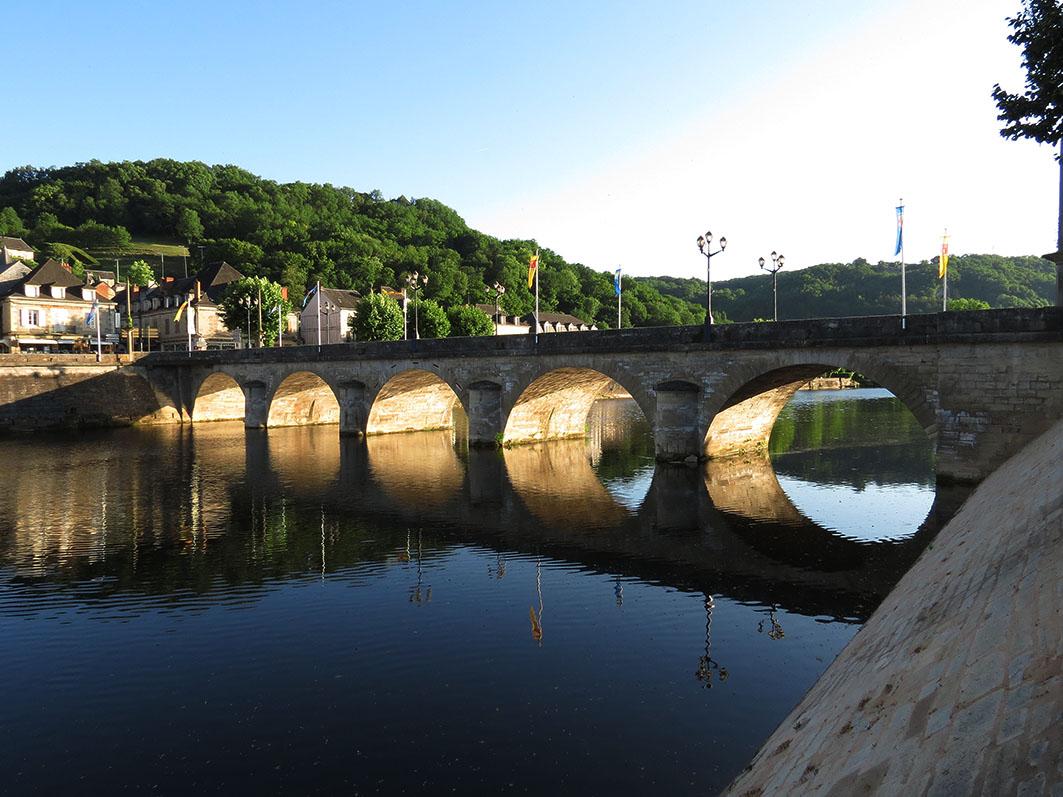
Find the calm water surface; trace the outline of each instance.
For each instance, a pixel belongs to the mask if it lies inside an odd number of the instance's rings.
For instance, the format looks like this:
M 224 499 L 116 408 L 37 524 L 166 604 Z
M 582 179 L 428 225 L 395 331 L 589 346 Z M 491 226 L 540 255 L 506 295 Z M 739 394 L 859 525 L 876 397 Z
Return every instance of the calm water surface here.
M 247 432 L 239 425 L 123 430 L 64 438 L 10 438 L 0 443 L 9 481 L 0 498 L 0 635 L 4 646 L 0 697 L 0 764 L 6 793 L 163 792 L 467 792 L 704 793 L 725 787 L 856 631 L 950 512 L 934 489 L 932 453 L 922 431 L 897 401 L 881 390 L 798 394 L 775 426 L 771 458 L 712 463 L 705 468 L 655 467 L 647 427 L 629 400 L 598 402 L 588 440 L 483 452 L 458 447 L 448 432 L 340 440 L 335 426 Z

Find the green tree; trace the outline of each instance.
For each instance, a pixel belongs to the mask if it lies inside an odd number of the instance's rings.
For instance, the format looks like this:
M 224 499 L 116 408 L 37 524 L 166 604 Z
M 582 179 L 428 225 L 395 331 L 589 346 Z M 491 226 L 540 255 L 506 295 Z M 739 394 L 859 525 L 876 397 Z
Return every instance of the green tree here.
M 283 296 L 282 286 L 264 277 L 244 277 L 230 284 L 222 300 L 220 306 L 224 322 L 229 329 L 241 329 L 245 340 L 256 341 L 263 345 L 273 345 L 277 339 L 279 319 L 292 310 L 291 305 Z M 258 324 L 261 316 L 261 330 Z
M 201 239 L 204 233 L 204 228 L 198 213 L 193 209 L 186 207 L 180 209 L 174 223 L 174 229 L 178 236 L 185 242 L 190 244 Z
M 379 293 L 371 293 L 361 298 L 356 312 L 350 320 L 349 325 L 356 340 L 369 341 L 377 341 L 400 340 L 403 335 L 403 317 L 402 310 L 398 303 L 390 297 Z
M 447 314 L 439 303 L 431 299 L 423 299 L 413 303 L 407 312 L 408 317 L 411 313 L 416 313 L 416 320 L 421 338 L 440 338 L 447 337 L 451 330 L 451 324 Z
M 992 94 L 1000 112 L 997 118 L 1004 123 L 1000 134 L 1008 139 L 1031 138 L 1041 143 L 1061 146 L 1055 158 L 1059 162 L 1060 176 L 1056 263 L 1056 304 L 1063 307 L 1063 4 L 1058 0 L 1024 0 L 1020 13 L 1007 20 L 1013 31 L 1007 39 L 1022 48 L 1022 64 L 1026 72 L 1025 90 L 1021 93 L 1006 92 L 998 83 L 994 86 Z
M 126 277 L 130 284 L 142 287 L 150 285 L 155 279 L 155 275 L 151 266 L 145 260 L 139 259 L 130 263 L 126 270 Z
M 962 311 L 990 309 L 990 304 L 984 300 L 969 298 L 957 298 L 948 300 L 947 307 L 948 311 Z
M 21 237 L 25 235 L 27 231 L 21 219 L 13 207 L 3 207 L 0 211 L 0 235 L 17 237 Z
M 450 326 L 450 335 L 454 337 L 488 336 L 495 333 L 494 324 L 489 315 L 479 308 L 471 305 L 463 305 L 451 308 L 449 312 Z

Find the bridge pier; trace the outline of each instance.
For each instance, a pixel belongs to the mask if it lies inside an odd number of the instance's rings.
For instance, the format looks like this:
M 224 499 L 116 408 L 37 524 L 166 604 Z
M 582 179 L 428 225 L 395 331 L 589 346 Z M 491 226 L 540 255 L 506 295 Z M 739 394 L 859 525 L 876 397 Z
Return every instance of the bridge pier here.
M 699 410 L 701 391 L 693 382 L 672 381 L 656 385 L 656 416 L 654 425 L 655 455 L 659 461 L 679 461 L 691 457 L 701 459 L 703 446 L 699 434 Z
M 480 381 L 469 386 L 468 417 L 468 444 L 473 447 L 494 447 L 500 444 L 504 428 L 504 414 L 502 408 L 502 390 L 500 385 L 494 382 Z
M 366 399 L 366 387 L 362 382 L 353 381 L 340 384 L 337 397 L 340 408 L 340 436 L 364 437 L 366 433 L 369 411 Z
M 270 399 L 269 392 L 265 383 L 258 381 L 252 381 L 241 385 L 245 401 L 245 414 L 244 419 L 246 428 L 263 428 L 267 427 L 270 405 Z

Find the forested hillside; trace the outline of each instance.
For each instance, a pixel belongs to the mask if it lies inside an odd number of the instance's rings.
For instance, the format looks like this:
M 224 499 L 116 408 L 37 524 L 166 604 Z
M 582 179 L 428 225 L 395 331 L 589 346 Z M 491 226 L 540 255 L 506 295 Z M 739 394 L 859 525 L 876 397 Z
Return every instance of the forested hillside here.
M 795 271 L 780 271 L 778 277 L 779 319 L 894 314 L 900 311 L 900 262 L 875 264 L 859 259 L 849 264 L 823 264 Z M 992 307 L 1031 307 L 1052 304 L 1055 288 L 1055 267 L 1050 261 L 1031 256 L 965 255 L 951 257 L 949 261 L 949 298 L 974 300 Z M 743 321 L 772 318 L 772 280 L 769 273 L 714 283 L 713 296 L 714 317 L 720 310 L 731 320 Z M 941 282 L 938 278 L 938 259 L 906 265 L 907 304 L 909 313 L 935 312 L 941 309 Z M 661 292 L 684 300 L 704 304 L 705 280 L 653 276 L 644 280 Z
M 0 232 L 23 234 L 39 249 L 51 243 L 77 247 L 89 254 L 115 256 L 133 248 L 132 239 L 185 242 L 196 260 L 226 260 L 248 275 L 265 275 L 287 286 L 295 298 L 317 280 L 328 286 L 368 291 L 382 285 L 400 286 L 402 275 L 415 270 L 430 277 L 424 294 L 445 306 L 489 301 L 486 286 L 498 282 L 507 288 L 501 304 L 512 315 L 531 312 L 535 301 L 527 286 L 527 261 L 538 245 L 533 241 L 499 240 L 470 229 L 455 211 L 433 199 L 385 199 L 377 192 L 363 193 L 347 188 L 301 183 L 281 184 L 260 178 L 240 168 L 160 159 L 147 162 L 89 163 L 53 169 L 17 168 L 0 177 Z M 543 266 L 540 273 L 541 308 L 570 313 L 605 328 L 615 325 L 615 297 L 611 275 L 567 262 L 546 247 L 541 247 Z M 645 285 L 625 280 L 624 324 L 641 326 L 701 323 L 705 310 Z
M 313 282 L 365 292 L 382 285 L 401 286 L 402 274 L 415 270 L 429 277 L 425 295 L 446 306 L 494 300 L 486 287 L 498 281 L 507 288 L 501 304 L 509 314 L 530 313 L 534 302 L 526 282 L 528 256 L 538 248 L 542 251 L 541 308 L 570 313 L 604 328 L 615 326 L 616 308 L 611 274 L 569 262 L 534 241 L 500 240 L 471 229 L 454 210 L 433 199 L 383 198 L 379 193 L 306 183 L 278 184 L 234 166 L 158 159 L 146 162 L 87 163 L 57 168 L 18 167 L 0 177 L 0 234 L 20 235 L 45 253 L 89 262 L 144 251 L 145 243 L 187 245 L 193 264 L 225 259 L 250 276 L 267 276 L 285 285 L 296 298 Z M 855 261 L 779 273 L 779 318 L 897 313 L 900 303 L 899 265 Z M 1049 304 L 1054 288 L 1054 266 L 1036 257 L 955 256 L 950 263 L 950 296 L 981 300 L 995 307 Z M 667 277 L 624 279 L 624 325 L 644 326 L 701 323 L 704 318 L 704 280 Z M 765 274 L 714 284 L 714 312 L 718 321 L 771 318 L 771 278 Z M 930 312 L 940 309 L 936 262 L 908 265 L 909 311 Z M 170 268 L 179 264 L 163 246 L 155 246 Z

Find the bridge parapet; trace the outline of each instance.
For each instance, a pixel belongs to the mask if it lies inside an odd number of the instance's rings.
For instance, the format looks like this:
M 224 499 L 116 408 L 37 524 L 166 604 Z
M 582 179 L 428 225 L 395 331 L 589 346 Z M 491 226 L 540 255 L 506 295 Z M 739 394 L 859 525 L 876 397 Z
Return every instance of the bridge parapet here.
M 902 328 L 901 316 L 881 316 L 795 320 L 767 323 L 739 323 L 714 326 L 706 342 L 704 326 L 654 327 L 539 335 L 537 343 L 532 335 L 513 335 L 378 342 L 337 343 L 328 345 L 199 352 L 153 352 L 139 362 L 144 366 L 191 367 L 217 364 L 303 362 L 310 360 L 395 359 L 457 357 L 616 353 L 652 351 L 716 351 L 780 349 L 843 345 L 857 347 L 1000 341 L 1063 341 L 1063 308 L 1045 307 L 940 313 L 908 316 Z

